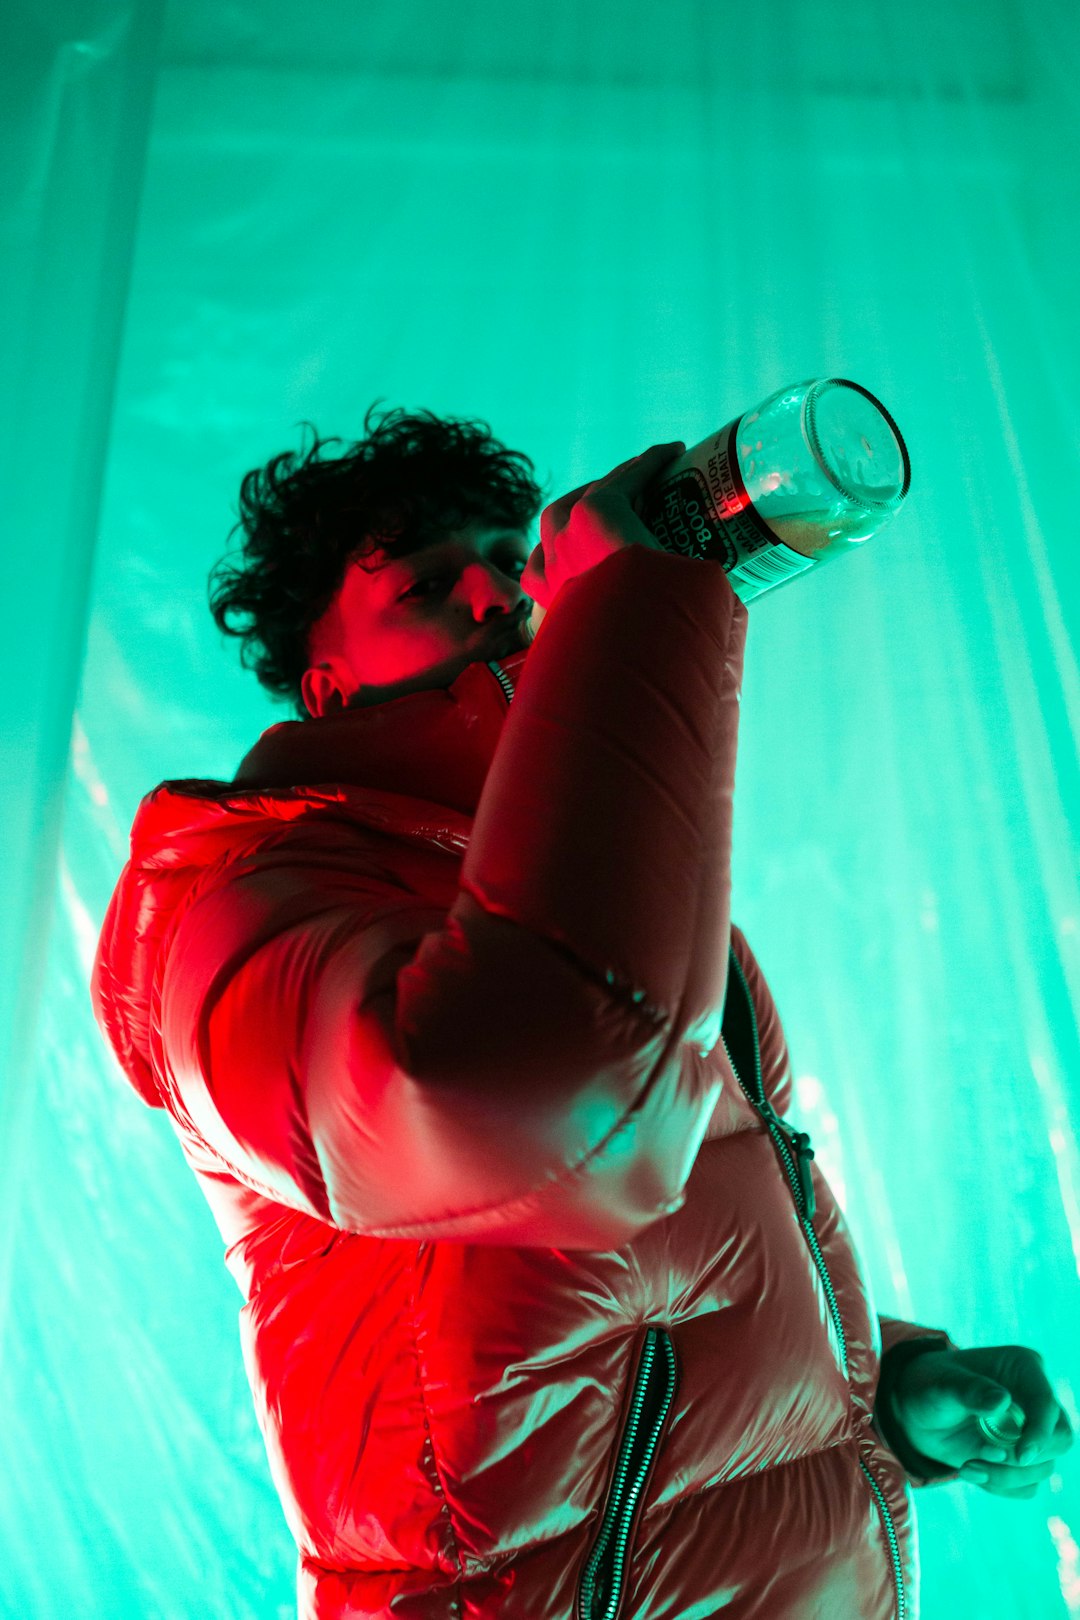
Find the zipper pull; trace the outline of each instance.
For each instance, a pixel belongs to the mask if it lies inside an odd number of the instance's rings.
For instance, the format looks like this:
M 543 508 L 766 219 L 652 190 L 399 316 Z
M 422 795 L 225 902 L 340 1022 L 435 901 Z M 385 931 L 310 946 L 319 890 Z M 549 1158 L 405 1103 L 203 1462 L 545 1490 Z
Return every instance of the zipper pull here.
M 804 1200 L 806 1218 L 811 1219 L 816 1211 L 816 1198 L 809 1161 L 816 1157 L 807 1132 L 798 1131 L 794 1133 L 793 1144 L 796 1154 L 801 1188 Z

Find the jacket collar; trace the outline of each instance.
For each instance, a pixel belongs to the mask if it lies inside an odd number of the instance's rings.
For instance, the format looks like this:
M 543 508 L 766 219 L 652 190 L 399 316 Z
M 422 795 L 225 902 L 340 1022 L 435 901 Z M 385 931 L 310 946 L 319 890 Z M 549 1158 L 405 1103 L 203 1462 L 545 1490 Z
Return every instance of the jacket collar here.
M 425 799 L 473 816 L 509 707 L 510 699 L 529 651 L 528 647 L 496 662 L 470 662 L 449 687 L 418 691 L 371 707 L 342 710 L 314 719 L 281 722 L 267 729 L 241 762 L 232 785 L 242 790 L 277 789 L 324 784 L 363 787 Z

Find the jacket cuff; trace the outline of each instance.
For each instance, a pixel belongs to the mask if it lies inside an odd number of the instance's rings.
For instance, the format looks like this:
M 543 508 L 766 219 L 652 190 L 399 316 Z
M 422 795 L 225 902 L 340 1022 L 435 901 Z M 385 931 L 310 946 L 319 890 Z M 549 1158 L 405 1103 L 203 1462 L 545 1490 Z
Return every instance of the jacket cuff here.
M 892 1404 L 893 1390 L 900 1373 L 910 1360 L 924 1353 L 955 1348 L 946 1333 L 932 1332 L 927 1335 L 898 1340 L 883 1352 L 874 1409 L 873 1426 L 884 1443 L 899 1461 L 915 1487 L 953 1482 L 959 1472 L 921 1454 L 906 1442 Z

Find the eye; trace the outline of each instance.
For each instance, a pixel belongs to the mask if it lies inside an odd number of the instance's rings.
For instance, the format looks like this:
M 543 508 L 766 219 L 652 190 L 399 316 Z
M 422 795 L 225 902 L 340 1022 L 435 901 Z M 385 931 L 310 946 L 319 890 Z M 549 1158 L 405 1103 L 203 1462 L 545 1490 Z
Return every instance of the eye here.
M 422 594 L 427 586 L 449 578 L 449 574 L 432 574 L 419 581 L 412 587 L 403 593 L 399 600 L 403 601 L 411 597 L 418 596 Z
M 433 573 L 418 581 L 398 598 L 399 602 L 414 597 L 418 598 L 426 594 L 426 587 L 448 581 L 454 577 L 452 573 L 444 571 L 439 573 Z M 501 571 L 508 572 L 516 565 L 519 578 L 526 566 L 526 560 L 515 553 L 508 556 L 498 564 Z

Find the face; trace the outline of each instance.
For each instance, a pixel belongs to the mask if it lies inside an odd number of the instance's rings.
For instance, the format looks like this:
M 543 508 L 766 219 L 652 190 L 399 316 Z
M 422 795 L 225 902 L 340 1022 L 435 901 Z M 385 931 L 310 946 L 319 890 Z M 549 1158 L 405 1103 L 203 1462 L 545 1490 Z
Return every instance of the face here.
M 523 626 L 531 604 L 518 582 L 534 544 L 527 531 L 475 523 L 403 558 L 390 557 L 381 549 L 348 565 L 338 594 L 310 634 L 312 664 L 302 678 L 302 694 L 310 715 L 319 716 L 344 707 L 368 706 L 419 689 L 449 686 L 470 661 L 497 658 L 527 645 Z

